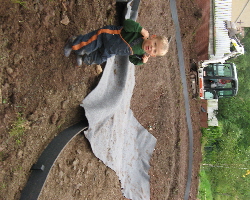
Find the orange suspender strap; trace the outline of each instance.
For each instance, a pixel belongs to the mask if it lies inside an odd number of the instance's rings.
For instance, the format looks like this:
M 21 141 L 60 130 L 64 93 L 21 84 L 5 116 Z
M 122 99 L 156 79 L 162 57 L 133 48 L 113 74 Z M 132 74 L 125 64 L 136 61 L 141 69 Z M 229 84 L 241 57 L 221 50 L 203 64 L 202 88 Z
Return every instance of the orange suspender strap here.
M 121 39 L 127 44 L 130 49 L 132 53 L 129 55 L 133 55 L 133 50 L 131 46 L 126 42 L 128 41 L 125 41 L 121 35 L 120 33 L 120 35 Z

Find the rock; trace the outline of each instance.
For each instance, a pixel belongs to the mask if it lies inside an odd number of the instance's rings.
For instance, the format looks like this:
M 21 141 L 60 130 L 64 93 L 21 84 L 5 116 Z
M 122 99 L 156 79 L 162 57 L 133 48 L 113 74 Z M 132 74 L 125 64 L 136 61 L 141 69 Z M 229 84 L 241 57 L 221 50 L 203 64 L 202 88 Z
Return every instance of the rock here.
M 101 65 L 96 65 L 96 72 L 98 75 L 102 73 L 103 70 L 102 69 Z
M 74 166 L 78 165 L 79 161 L 78 159 L 77 159 L 73 161 L 73 166 Z
M 38 114 L 34 112 L 34 113 L 31 114 L 27 116 L 27 119 L 30 121 L 34 121 L 38 120 Z
M 110 4 L 107 6 L 107 10 L 111 10 L 112 8 L 112 4 Z
M 83 184 L 79 183 L 76 185 L 76 189 L 79 189 L 82 185 Z
M 62 109 L 66 109 L 69 102 L 69 100 L 66 100 L 62 102 L 61 105 Z
M 14 64 L 18 64 L 21 60 L 23 57 L 23 56 L 19 54 L 15 54 L 14 59 Z
M 64 172 L 62 171 L 59 172 L 59 176 L 62 180 L 63 175 L 64 177 Z
M 63 17 L 61 21 L 59 22 L 64 25 L 68 25 L 70 21 L 69 20 L 69 19 L 67 15 L 63 15 Z
M 56 124 L 57 121 L 59 117 L 60 116 L 56 113 L 54 113 L 51 117 L 51 122 L 52 124 Z
M 75 160 L 74 160 L 72 164 L 73 164 L 73 170 L 76 170 L 77 168 L 78 163 L 79 165 L 79 160 L 77 159 Z
M 12 75 L 14 71 L 12 68 L 8 67 L 6 70 L 9 75 Z
M 23 151 L 21 149 L 19 152 L 18 150 L 17 156 L 18 158 L 22 158 L 23 156 Z
M 82 151 L 79 149 L 77 149 L 77 153 L 80 154 L 82 154 Z
M 59 163 L 58 166 L 60 168 L 62 168 L 63 167 L 61 163 Z

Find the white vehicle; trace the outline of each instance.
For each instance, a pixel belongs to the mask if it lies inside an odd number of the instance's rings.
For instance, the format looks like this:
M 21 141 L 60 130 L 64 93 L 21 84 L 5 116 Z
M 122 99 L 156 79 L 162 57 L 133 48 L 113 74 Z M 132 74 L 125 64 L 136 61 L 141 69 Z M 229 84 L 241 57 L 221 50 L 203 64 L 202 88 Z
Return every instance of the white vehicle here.
M 202 99 L 215 99 L 227 97 L 231 97 L 236 95 L 238 90 L 238 83 L 237 70 L 235 64 L 233 63 L 226 62 L 229 58 L 244 54 L 244 48 L 239 41 L 236 36 L 235 36 L 230 39 L 236 50 L 232 52 L 219 59 L 211 60 L 207 60 L 200 62 L 196 65 L 196 70 L 191 72 L 191 84 L 193 91 L 194 96 L 198 96 Z
M 236 67 L 234 63 L 201 63 L 199 64 L 198 73 L 199 93 L 199 97 L 202 99 L 216 99 L 220 98 L 231 97 L 236 95 L 238 90 L 238 83 L 237 72 Z

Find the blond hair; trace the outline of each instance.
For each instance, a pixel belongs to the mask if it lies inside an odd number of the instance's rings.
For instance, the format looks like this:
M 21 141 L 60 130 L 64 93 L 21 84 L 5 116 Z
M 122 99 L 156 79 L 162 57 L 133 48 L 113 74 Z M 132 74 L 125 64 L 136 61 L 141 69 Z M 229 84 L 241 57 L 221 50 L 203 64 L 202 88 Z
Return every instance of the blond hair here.
M 156 36 L 156 40 L 157 39 L 162 43 L 162 47 L 159 55 L 156 56 L 162 56 L 166 55 L 167 51 L 168 53 L 169 47 L 169 43 L 171 39 L 171 38 L 168 39 L 164 36 Z

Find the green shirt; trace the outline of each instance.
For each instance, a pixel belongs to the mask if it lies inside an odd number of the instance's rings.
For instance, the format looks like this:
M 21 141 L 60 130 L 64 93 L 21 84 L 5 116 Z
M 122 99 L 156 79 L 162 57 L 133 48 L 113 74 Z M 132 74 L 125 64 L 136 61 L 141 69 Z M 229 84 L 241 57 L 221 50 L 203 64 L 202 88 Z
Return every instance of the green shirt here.
M 121 32 L 121 34 L 124 40 L 129 44 L 138 38 L 142 38 L 141 32 L 142 28 L 139 23 L 136 22 L 130 19 L 126 19 L 123 24 L 123 28 Z M 145 52 L 142 48 L 142 42 L 138 44 L 133 46 L 132 47 L 133 53 L 134 54 L 129 56 L 129 59 L 133 64 L 138 65 L 144 64 L 140 58 L 141 56 L 145 54 Z

